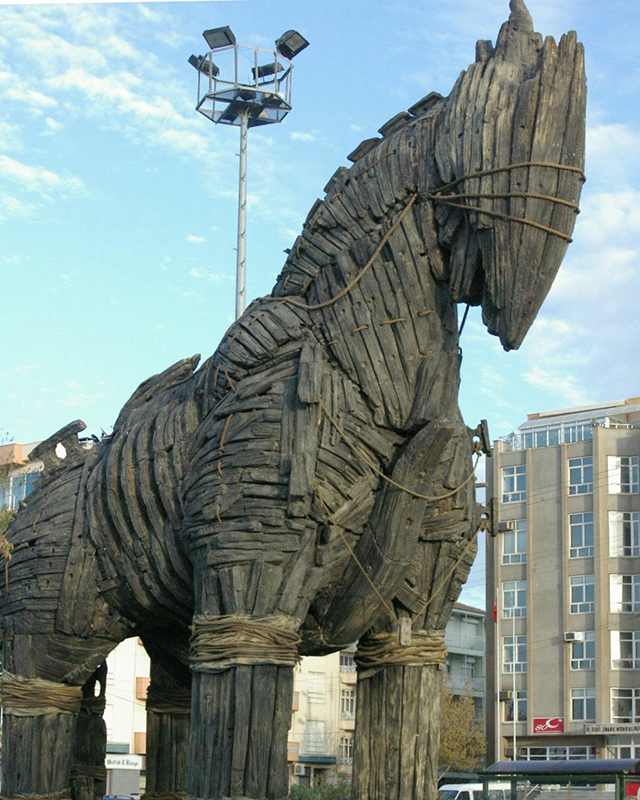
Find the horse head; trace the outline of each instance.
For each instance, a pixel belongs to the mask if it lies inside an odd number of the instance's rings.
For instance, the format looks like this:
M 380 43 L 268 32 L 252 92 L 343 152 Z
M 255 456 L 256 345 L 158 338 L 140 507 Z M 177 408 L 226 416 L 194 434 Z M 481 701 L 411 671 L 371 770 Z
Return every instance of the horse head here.
M 483 319 L 490 333 L 497 335 L 506 350 L 519 347 L 550 288 L 572 236 L 583 178 L 586 87 L 583 52 L 574 32 L 563 35 L 559 43 L 534 32 L 531 18 L 523 0 L 510 0 L 511 18 L 502 26 L 494 48 L 490 41 L 478 41 L 476 62 L 460 75 L 449 97 L 442 103 L 435 131 L 435 164 L 441 180 L 440 187 L 428 198 L 434 202 L 440 244 L 448 255 L 447 272 L 455 301 L 482 306 Z

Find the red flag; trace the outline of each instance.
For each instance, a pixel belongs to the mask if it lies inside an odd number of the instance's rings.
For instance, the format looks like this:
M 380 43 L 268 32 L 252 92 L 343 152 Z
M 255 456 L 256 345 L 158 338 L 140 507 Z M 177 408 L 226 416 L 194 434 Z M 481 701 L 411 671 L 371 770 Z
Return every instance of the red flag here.
M 493 606 L 492 615 L 494 623 L 497 624 L 497 599 L 496 599 Z

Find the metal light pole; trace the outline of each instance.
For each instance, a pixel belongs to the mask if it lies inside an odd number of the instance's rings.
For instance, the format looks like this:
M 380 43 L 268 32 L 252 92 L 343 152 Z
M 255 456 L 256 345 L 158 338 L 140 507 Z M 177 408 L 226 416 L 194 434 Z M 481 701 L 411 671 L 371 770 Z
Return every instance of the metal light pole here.
M 198 100 L 196 109 L 214 123 L 240 126 L 240 136 L 236 287 L 236 318 L 241 317 L 246 304 L 247 150 L 248 128 L 281 122 L 291 110 L 292 58 L 308 45 L 308 41 L 296 31 L 287 31 L 276 42 L 275 51 L 238 44 L 230 28 L 227 26 L 204 31 L 203 35 L 210 49 L 204 56 L 191 56 L 188 60 L 198 72 Z M 214 53 L 221 65 L 226 58 L 225 78 L 220 77 L 222 68 L 212 60 Z
M 239 166 L 239 188 L 238 211 L 236 282 L 236 303 L 235 308 L 236 320 L 242 315 L 246 306 L 246 227 L 247 205 L 247 150 L 248 114 L 244 113 L 241 116 Z

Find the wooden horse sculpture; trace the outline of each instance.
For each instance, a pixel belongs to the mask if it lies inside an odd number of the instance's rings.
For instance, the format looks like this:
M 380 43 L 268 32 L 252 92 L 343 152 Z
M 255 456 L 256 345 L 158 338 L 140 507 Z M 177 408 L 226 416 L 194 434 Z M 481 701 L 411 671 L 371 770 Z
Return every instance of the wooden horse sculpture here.
M 386 800 L 434 797 L 445 623 L 473 559 L 479 512 L 474 500 L 472 454 L 475 438 L 463 422 L 457 403 L 460 358 L 457 304 L 482 305 L 483 320 L 507 350 L 519 346 L 549 289 L 571 237 L 583 176 L 585 86 L 582 49 L 571 32 L 558 44 L 535 33 L 523 0 L 511 0 L 511 13 L 496 42 L 478 42 L 476 62 L 461 74 L 448 99 L 433 93 L 380 128 L 381 138 L 367 140 L 350 156 L 353 166 L 337 170 L 305 222 L 271 296 L 255 301 L 229 330 L 214 355 L 196 370 L 198 358 L 188 359 L 143 383 L 124 407 L 109 439 L 87 451 L 78 446 L 78 422 L 52 436 L 34 455 L 46 461 L 43 478 L 10 528 L 9 588 L 0 599 L 3 633 L 3 796 L 94 798 L 104 791 L 104 735 L 100 668 L 109 652 L 126 637 L 141 636 L 152 660 L 152 680 L 148 697 L 148 798 L 282 798 L 287 794 L 286 753 L 294 666 L 299 655 L 330 653 L 358 640 L 358 712 L 353 797 Z M 53 453 L 58 442 L 67 449 L 64 461 Z

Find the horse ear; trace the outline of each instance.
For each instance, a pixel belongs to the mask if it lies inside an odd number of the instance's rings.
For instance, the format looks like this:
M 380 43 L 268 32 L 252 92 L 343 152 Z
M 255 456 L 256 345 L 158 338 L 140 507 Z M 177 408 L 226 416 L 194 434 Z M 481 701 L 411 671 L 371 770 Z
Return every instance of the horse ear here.
M 532 18 L 523 0 L 510 0 L 510 7 L 511 11 L 508 21 L 503 24 L 498 35 L 495 49 L 497 55 L 507 62 L 535 64 L 542 42 L 542 37 L 534 32 Z
M 510 14 L 509 23 L 514 29 L 524 31 L 533 31 L 533 23 L 532 18 L 523 0 L 510 0 Z

